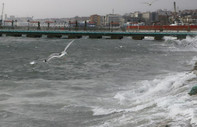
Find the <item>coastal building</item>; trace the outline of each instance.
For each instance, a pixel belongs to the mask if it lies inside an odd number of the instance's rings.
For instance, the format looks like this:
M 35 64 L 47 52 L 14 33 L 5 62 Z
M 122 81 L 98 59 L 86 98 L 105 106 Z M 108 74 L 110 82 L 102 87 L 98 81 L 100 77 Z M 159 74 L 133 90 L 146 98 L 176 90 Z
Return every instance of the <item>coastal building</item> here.
M 142 18 L 142 13 L 138 11 L 137 11 L 133 13 L 130 13 L 130 16 L 133 17 L 138 18 Z
M 171 23 L 170 24 L 171 20 L 170 22 L 169 17 L 168 15 L 158 15 L 158 21 L 157 25 L 170 25 Z
M 97 27 L 98 26 L 101 26 L 101 16 L 96 14 L 92 15 L 91 15 L 89 20 L 91 21 L 89 22 L 95 23 Z
M 146 12 L 142 13 L 142 19 L 145 21 L 146 25 L 151 25 L 151 13 L 149 12 Z
M 107 16 L 106 14 L 105 21 L 105 25 L 110 26 L 108 25 L 113 24 L 117 27 L 123 24 L 124 22 L 124 21 L 121 15 L 117 14 L 108 14 Z
M 147 25 L 152 25 L 156 22 L 158 21 L 158 13 L 154 12 L 146 12 L 142 13 L 142 19 L 145 23 Z
M 180 13 L 180 17 L 182 17 L 182 20 L 181 18 L 182 22 L 184 22 L 186 24 L 194 24 L 192 25 L 197 24 L 197 9 L 195 10 L 185 10 L 181 12 Z
M 173 22 L 170 20 L 170 17 L 172 17 L 172 12 L 171 11 L 159 9 L 159 10 L 156 11 L 156 12 L 158 16 L 158 23 L 156 24 L 163 25 L 169 25 Z
M 137 17 L 134 17 L 134 15 L 132 13 L 128 15 L 123 15 L 122 19 L 123 18 L 126 24 L 126 22 L 137 23 L 141 21 L 141 18 Z

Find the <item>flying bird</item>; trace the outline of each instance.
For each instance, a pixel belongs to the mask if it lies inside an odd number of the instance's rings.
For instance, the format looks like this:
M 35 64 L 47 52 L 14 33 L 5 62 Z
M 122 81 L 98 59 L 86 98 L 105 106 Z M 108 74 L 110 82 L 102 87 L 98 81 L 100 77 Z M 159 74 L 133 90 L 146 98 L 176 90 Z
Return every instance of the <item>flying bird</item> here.
M 64 55 L 68 55 L 68 53 L 66 52 L 69 47 L 74 41 L 73 39 L 70 43 L 69 41 L 69 43 L 62 52 L 58 53 L 52 53 L 48 58 L 43 61 L 46 62 L 47 62 L 54 58 L 60 58 L 64 56 Z
M 147 2 L 143 3 L 149 5 L 147 6 L 152 6 L 153 3 L 157 1 L 158 0 L 154 0 L 150 2 Z

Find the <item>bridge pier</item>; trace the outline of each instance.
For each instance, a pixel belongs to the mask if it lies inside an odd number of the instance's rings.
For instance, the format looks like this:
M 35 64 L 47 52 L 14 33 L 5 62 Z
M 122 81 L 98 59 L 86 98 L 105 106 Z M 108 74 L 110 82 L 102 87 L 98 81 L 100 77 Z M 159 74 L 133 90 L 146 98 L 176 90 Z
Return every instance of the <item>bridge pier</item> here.
M 48 37 L 46 38 L 61 38 L 62 36 L 63 35 L 57 34 L 53 35 L 55 34 L 50 34 L 46 36 Z
M 144 38 L 144 36 L 140 35 L 136 35 L 132 36 L 132 39 L 137 40 L 143 40 Z
M 7 33 L 6 36 L 19 37 L 21 37 L 23 35 L 19 33 Z
M 82 35 L 68 35 L 68 39 L 77 39 L 82 38 Z
M 111 35 L 111 39 L 122 39 L 123 37 L 124 36 L 116 35 Z
M 163 36 L 159 35 L 158 36 L 154 36 L 154 39 L 157 40 L 162 40 L 163 38 Z
M 186 35 L 177 35 L 177 39 L 179 40 L 186 39 Z
M 89 38 L 92 39 L 101 39 L 102 37 L 102 35 L 89 35 Z
M 43 37 L 42 36 L 42 34 L 27 34 L 26 37 L 37 38 Z

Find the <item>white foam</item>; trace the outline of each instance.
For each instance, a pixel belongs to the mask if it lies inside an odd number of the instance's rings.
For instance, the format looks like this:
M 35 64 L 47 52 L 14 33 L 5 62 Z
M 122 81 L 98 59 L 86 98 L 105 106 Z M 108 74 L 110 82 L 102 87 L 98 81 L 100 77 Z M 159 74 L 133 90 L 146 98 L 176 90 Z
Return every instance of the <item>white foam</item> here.
M 171 74 L 167 76 L 163 79 L 156 79 L 152 81 L 150 81 L 151 83 L 149 84 L 152 84 L 151 89 L 149 88 L 150 89 L 146 92 L 146 96 L 151 95 L 165 93 L 169 92 L 173 89 L 176 89 L 184 85 L 185 82 L 196 77 L 196 75 L 192 73 L 179 73 L 177 74 Z
M 105 109 L 101 107 L 93 107 L 92 112 L 93 110 L 93 115 L 95 116 L 104 115 L 108 115 L 113 113 L 117 113 L 122 111 L 124 110 L 110 109 Z
M 148 36 L 143 39 L 145 40 L 154 40 L 154 37 Z
M 119 100 L 120 102 L 121 105 L 125 100 L 126 99 L 124 95 L 120 93 L 117 93 L 114 97 L 114 98 Z
M 117 108 L 119 107 L 115 108 L 110 108 L 96 107 L 92 107 L 93 114 L 94 116 L 105 115 L 109 115 L 114 113 L 118 113 L 122 112 L 127 113 L 134 112 L 138 112 L 147 108 L 157 106 L 154 104 L 157 104 L 153 101 L 149 101 L 151 102 L 148 102 L 144 104 L 145 103 L 138 104 L 138 105 L 126 108 Z
M 194 109 L 190 108 L 184 108 L 179 105 L 173 105 L 169 107 L 169 115 L 175 122 L 175 120 L 178 121 L 182 119 L 184 119 L 184 121 L 188 121 L 190 125 L 194 125 L 197 126 L 197 116 L 195 116 Z
M 194 66 L 197 61 L 197 56 L 194 56 L 191 61 L 188 61 L 186 62 L 188 66 L 189 65 Z
M 176 37 L 168 36 L 164 36 L 164 39 L 165 41 L 170 40 L 176 40 L 177 38 Z
M 165 38 L 165 42 L 169 44 L 170 48 L 169 46 L 170 51 L 195 51 L 196 53 L 197 49 L 197 37 L 189 37 L 189 35 L 186 39 L 180 40 L 176 40 L 173 38 Z
M 192 102 L 189 100 L 188 99 L 187 91 L 185 91 L 175 92 L 179 89 L 183 87 L 187 87 L 188 86 L 184 86 L 188 80 L 190 80 L 197 77 L 192 73 L 178 73 L 177 75 L 171 76 L 174 78 L 170 78 L 168 75 L 162 82 L 168 86 L 163 89 L 168 92 L 169 92 L 169 95 L 157 98 L 155 101 L 156 101 L 158 106 L 160 107 L 160 106 L 168 111 L 168 117 L 172 119 L 174 121 L 178 120 L 183 117 L 185 121 L 186 120 L 191 120 L 190 122 L 191 124 L 195 124 L 197 125 L 196 117 L 193 115 L 195 110 L 191 104 Z M 154 90 L 150 91 L 149 95 L 152 96 L 150 95 L 154 96 L 155 92 L 158 92 L 159 88 L 163 88 L 164 87 L 163 83 L 159 84 L 158 84 Z M 195 102 L 192 103 L 196 103 L 196 100 L 191 100 Z
M 179 73 L 181 74 L 177 77 L 178 79 L 172 84 L 174 85 L 171 87 L 176 89 L 184 85 L 185 82 L 192 79 L 196 78 L 196 75 L 192 73 L 186 73 L 188 74 L 183 73 Z
M 195 112 L 197 112 L 197 108 L 194 108 L 194 105 L 197 105 L 197 100 L 195 99 L 191 99 L 191 97 L 187 94 L 191 86 L 188 85 L 189 81 L 196 78 L 196 75 L 192 73 L 183 72 L 181 73 L 172 73 L 165 76 L 161 76 L 157 77 L 153 80 L 147 81 L 149 80 L 147 80 L 137 83 L 137 87 L 135 89 L 124 91 L 119 91 L 114 97 L 122 107 L 123 108 L 115 109 L 103 109 L 99 108 L 99 110 L 94 110 L 94 114 L 104 114 L 121 112 L 128 113 L 136 113 L 143 112 L 146 114 L 146 111 L 150 112 L 163 113 L 159 111 L 163 111 L 165 112 L 163 116 L 160 116 L 168 119 L 172 119 L 172 123 L 176 123 L 177 126 L 181 124 L 180 119 L 184 119 L 182 122 L 186 121 L 190 123 L 187 124 L 196 125 L 197 127 L 197 115 L 195 115 Z M 150 114 L 146 116 L 142 116 L 146 118 L 155 119 L 154 115 Z M 112 122 L 107 121 L 108 124 Z M 151 123 L 147 124 L 151 126 Z M 155 121 L 153 120 L 153 125 Z
M 120 116 L 121 117 L 111 119 L 104 122 L 103 124 L 95 126 L 93 127 L 107 127 L 120 126 L 121 124 L 121 126 L 125 125 L 130 121 L 131 123 L 132 116 L 128 117 L 124 115 Z
M 32 61 L 28 64 L 33 65 L 37 63 L 34 61 Z

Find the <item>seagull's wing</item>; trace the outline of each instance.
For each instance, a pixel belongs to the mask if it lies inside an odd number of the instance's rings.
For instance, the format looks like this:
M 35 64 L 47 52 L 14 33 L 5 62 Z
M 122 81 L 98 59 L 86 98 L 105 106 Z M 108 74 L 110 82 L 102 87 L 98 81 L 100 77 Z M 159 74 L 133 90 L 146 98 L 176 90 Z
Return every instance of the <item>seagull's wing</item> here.
M 59 58 L 63 56 L 58 53 L 54 53 L 50 55 L 46 60 L 47 61 L 49 61 L 54 58 Z
M 70 42 L 69 43 L 65 48 L 64 51 L 63 51 L 60 53 L 54 53 L 50 55 L 46 60 L 45 58 L 45 62 L 49 61 L 54 58 L 60 58 L 68 53 L 66 51 L 70 45 L 75 41 L 73 40 Z
M 73 40 L 70 42 L 69 43 L 65 48 L 63 52 L 67 52 L 66 51 L 70 45 L 75 41 Z
M 159 1 L 157 0 L 153 0 L 150 2 L 144 2 L 144 4 L 146 4 L 150 6 L 156 1 Z

